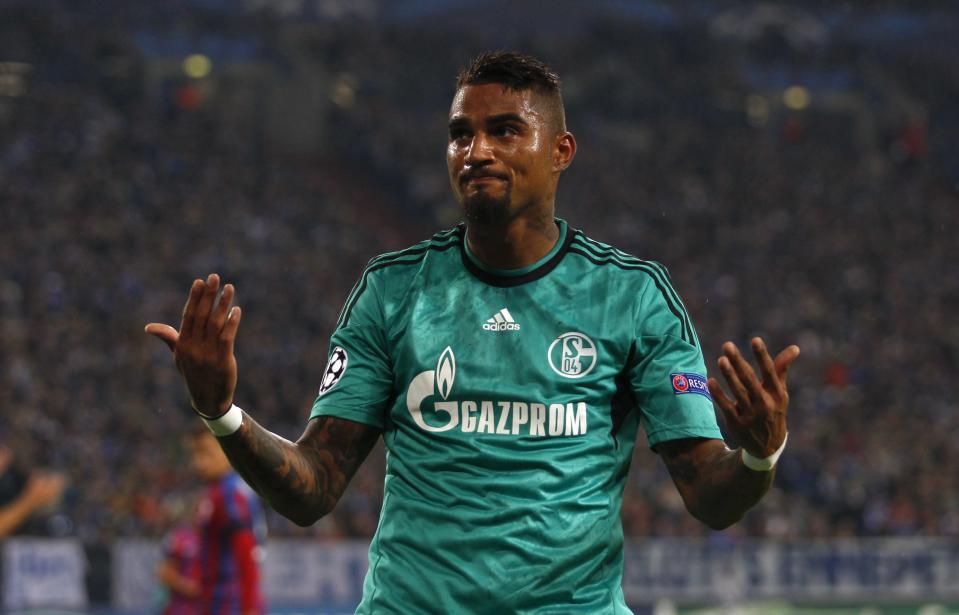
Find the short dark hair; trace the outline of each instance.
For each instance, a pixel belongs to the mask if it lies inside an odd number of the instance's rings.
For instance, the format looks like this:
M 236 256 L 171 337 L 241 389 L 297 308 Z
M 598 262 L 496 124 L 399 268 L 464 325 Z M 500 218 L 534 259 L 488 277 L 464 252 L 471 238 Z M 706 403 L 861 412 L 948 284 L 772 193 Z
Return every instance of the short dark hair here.
M 501 84 L 507 88 L 516 91 L 532 90 L 549 101 L 554 120 L 558 121 L 557 130 L 565 131 L 565 114 L 561 90 L 561 82 L 559 76 L 542 61 L 533 56 L 515 51 L 493 51 L 483 53 L 474 58 L 468 65 L 459 72 L 456 83 L 456 91 L 467 85 L 477 85 L 493 83 Z
M 456 86 L 457 90 L 466 85 L 474 85 L 490 83 L 500 83 L 514 90 L 520 91 L 533 89 L 543 94 L 560 93 L 560 78 L 544 62 L 530 55 L 514 51 L 493 51 L 483 53 L 474 58 L 468 66 L 461 70 L 457 78 Z

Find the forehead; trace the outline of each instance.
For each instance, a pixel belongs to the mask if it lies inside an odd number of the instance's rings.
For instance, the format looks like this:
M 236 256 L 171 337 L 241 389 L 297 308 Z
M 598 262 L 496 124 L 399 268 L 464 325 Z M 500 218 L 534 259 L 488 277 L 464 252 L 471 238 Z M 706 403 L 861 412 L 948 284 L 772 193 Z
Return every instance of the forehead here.
M 531 123 L 542 119 L 543 113 L 537 108 L 538 98 L 532 89 L 517 91 L 497 83 L 490 84 L 468 85 L 464 86 L 457 91 L 452 102 L 450 110 L 450 121 L 456 120 L 479 121 L 487 117 L 508 114 L 516 114 Z

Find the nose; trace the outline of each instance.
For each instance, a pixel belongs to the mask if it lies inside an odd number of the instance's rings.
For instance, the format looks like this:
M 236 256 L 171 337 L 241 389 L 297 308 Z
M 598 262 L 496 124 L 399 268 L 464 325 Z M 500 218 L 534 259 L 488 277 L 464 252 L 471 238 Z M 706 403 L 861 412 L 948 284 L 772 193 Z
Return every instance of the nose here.
M 481 166 L 492 160 L 492 152 L 490 140 L 483 134 L 478 133 L 473 136 L 468 149 L 465 161 L 468 166 Z

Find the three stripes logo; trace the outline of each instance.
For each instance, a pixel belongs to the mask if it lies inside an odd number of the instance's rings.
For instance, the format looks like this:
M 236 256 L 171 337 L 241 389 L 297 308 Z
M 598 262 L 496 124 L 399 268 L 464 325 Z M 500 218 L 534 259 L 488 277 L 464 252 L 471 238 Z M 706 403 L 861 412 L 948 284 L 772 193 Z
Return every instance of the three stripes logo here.
M 522 326 L 515 321 L 505 306 L 497 312 L 482 325 L 482 329 L 489 331 L 519 331 Z

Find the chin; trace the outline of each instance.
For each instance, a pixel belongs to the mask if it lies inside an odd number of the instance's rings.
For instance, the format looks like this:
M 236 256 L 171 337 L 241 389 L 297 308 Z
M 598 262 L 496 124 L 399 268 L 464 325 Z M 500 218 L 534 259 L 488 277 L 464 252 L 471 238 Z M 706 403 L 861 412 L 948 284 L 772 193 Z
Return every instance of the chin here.
M 504 224 L 511 219 L 510 204 L 509 194 L 499 197 L 495 197 L 481 193 L 466 197 L 462 201 L 465 217 L 469 222 L 493 225 Z

